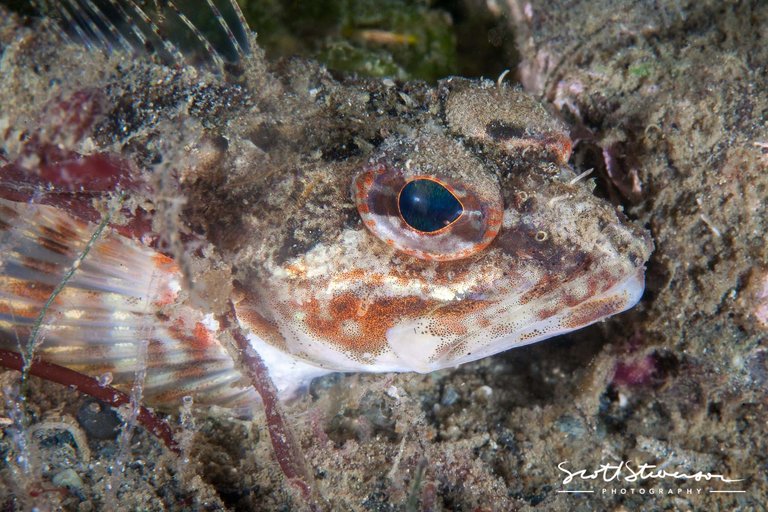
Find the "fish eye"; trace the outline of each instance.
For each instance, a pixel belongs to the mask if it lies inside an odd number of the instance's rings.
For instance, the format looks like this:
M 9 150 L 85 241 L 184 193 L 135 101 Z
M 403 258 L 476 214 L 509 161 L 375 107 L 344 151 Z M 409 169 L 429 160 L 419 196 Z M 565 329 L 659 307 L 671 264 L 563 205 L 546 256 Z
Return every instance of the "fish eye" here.
M 398 204 L 400 215 L 407 225 L 418 231 L 425 233 L 434 233 L 446 228 L 455 222 L 463 214 L 464 210 L 461 203 L 446 186 L 432 179 L 420 178 L 406 183 L 400 191 L 398 199 Z
M 401 252 L 423 260 L 450 261 L 469 257 L 488 246 L 496 236 L 501 228 L 503 213 L 503 203 L 497 179 L 485 170 L 480 162 L 456 148 L 440 141 L 430 140 L 430 147 L 444 148 L 443 152 L 436 150 L 436 154 L 409 152 L 410 147 L 402 143 L 394 146 L 392 153 L 402 156 L 405 151 L 407 158 L 399 158 L 386 152 L 383 156 L 359 172 L 353 181 L 352 192 L 358 211 L 367 229 L 377 238 Z M 435 160 L 447 162 L 443 168 L 433 164 Z

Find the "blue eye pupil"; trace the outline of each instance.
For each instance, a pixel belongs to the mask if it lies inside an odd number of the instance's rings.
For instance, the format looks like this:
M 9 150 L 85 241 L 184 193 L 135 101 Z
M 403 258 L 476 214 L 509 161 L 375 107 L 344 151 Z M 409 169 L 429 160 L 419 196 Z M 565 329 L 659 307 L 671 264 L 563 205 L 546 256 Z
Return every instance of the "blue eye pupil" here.
M 408 225 L 416 230 L 429 233 L 437 231 L 450 224 L 460 217 L 463 212 L 463 207 L 456 197 L 445 187 L 435 181 L 427 179 L 417 179 L 406 184 L 400 192 L 398 203 L 401 216 Z

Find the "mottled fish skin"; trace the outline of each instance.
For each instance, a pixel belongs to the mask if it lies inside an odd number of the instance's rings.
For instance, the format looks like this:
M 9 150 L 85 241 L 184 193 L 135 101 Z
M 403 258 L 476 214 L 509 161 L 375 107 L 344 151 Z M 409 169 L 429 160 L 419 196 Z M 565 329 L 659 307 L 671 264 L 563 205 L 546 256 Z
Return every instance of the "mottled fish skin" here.
M 46 216 L 58 215 L 88 231 L 100 218 L 99 209 L 117 188 L 128 194 L 108 236 L 175 261 L 174 279 L 184 288 L 152 325 L 185 311 L 186 330 L 211 340 L 217 362 L 228 354 L 208 313 L 220 313 L 232 299 L 240 322 L 286 393 L 325 371 L 428 371 L 450 367 L 577 329 L 633 307 L 644 291 L 644 265 L 653 249 L 649 233 L 628 221 L 617 209 L 592 194 L 589 182 L 578 179 L 567 163 L 572 146 L 566 128 L 527 94 L 503 83 L 449 78 L 432 87 L 419 83 L 334 78 L 319 64 L 296 59 L 268 65 L 254 42 L 232 73 L 182 66 L 173 69 L 117 51 L 105 54 L 59 43 L 49 32 L 23 28 L 11 20 L 2 27 L 4 91 L 0 91 L 0 119 L 5 127 L 0 195 L 8 201 L 45 204 Z M 397 212 L 403 183 L 425 179 L 447 189 L 475 218 L 464 217 L 433 234 L 412 229 Z M 62 338 L 40 348 L 41 356 L 54 359 L 57 347 L 93 348 L 94 341 Z M 172 336 L 156 347 L 173 346 L 182 362 L 199 361 L 199 354 L 185 348 L 182 335 Z M 22 323 L 3 316 L 1 344 L 14 340 Z M 120 359 L 107 334 L 99 346 L 106 359 Z M 6 267 L 27 255 L 17 246 L 3 261 Z M 18 221 L 9 215 L 0 217 L 5 233 L 13 233 Z M 232 393 L 240 398 L 245 385 L 232 374 Z M 17 301 L 19 293 L 3 283 L 4 300 Z M 153 257 L 131 263 L 153 273 Z M 98 187 L 90 187 L 88 177 L 102 172 L 106 177 Z M 138 294 L 152 305 L 153 289 Z M 206 396 L 205 386 L 185 388 Z M 176 400 L 156 395 L 159 404 Z M 179 383 L 193 382 L 180 373 Z M 119 331 L 118 319 L 108 325 Z
M 288 179 L 281 177 L 268 185 L 281 194 L 257 194 L 256 215 L 243 215 L 245 232 L 270 233 L 270 242 L 237 254 L 236 266 L 247 270 L 242 283 L 258 283 L 252 301 L 261 315 L 250 321 L 252 331 L 288 351 L 329 368 L 353 371 L 429 371 L 456 365 L 576 329 L 631 307 L 642 295 L 644 267 L 652 246 L 646 233 L 624 222 L 614 207 L 592 195 L 587 184 L 577 180 L 566 163 L 571 145 L 564 130 L 542 107 L 520 91 L 492 83 L 450 79 L 420 96 L 412 95 L 407 124 L 387 129 L 388 137 L 368 153 L 341 161 L 304 164 Z M 450 261 L 425 260 L 408 255 L 377 238 L 355 218 L 356 208 L 349 200 L 348 184 L 369 168 L 408 166 L 413 174 L 469 180 L 483 173 L 501 192 L 504 205 L 501 228 L 489 246 L 461 259 Z M 263 212 L 278 211 L 277 197 L 300 197 L 308 187 L 323 200 L 319 205 L 283 201 L 278 218 Z M 349 125 L 370 124 L 372 120 L 346 118 Z M 295 221 L 292 227 L 280 222 L 282 217 Z M 386 93 L 368 86 L 372 96 Z M 299 246 L 300 254 L 287 250 Z

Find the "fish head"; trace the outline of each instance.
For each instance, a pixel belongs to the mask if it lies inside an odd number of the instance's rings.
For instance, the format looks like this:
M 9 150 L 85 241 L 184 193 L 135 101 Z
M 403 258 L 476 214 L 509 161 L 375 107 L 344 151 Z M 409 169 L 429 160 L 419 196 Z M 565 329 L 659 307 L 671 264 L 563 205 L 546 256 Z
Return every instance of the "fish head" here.
M 383 135 L 357 158 L 346 158 L 332 165 L 307 162 L 263 186 L 260 203 L 244 224 L 261 242 L 241 250 L 237 263 L 240 297 L 236 306 L 240 322 L 266 343 L 322 368 L 350 371 L 429 371 L 450 367 L 583 327 L 629 308 L 638 301 L 644 289 L 644 265 L 653 247 L 648 232 L 629 223 L 615 207 L 593 195 L 589 183 L 579 179 L 567 163 L 572 145 L 565 127 L 535 100 L 519 90 L 494 83 L 451 78 L 442 82 L 421 110 L 433 114 L 402 127 L 373 127 L 372 132 Z

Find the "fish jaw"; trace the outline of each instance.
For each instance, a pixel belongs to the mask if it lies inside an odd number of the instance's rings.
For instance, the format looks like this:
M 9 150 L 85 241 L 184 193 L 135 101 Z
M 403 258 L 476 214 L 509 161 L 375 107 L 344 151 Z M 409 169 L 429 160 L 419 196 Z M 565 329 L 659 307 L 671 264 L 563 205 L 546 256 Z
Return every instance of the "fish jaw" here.
M 471 295 L 393 325 L 386 333 L 387 343 L 398 359 L 415 371 L 426 372 L 462 364 L 514 348 L 571 332 L 627 310 L 637 304 L 643 294 L 645 265 L 654 247 L 648 232 L 623 220 L 623 216 L 585 191 L 570 184 L 536 187 L 518 182 L 513 189 L 531 191 L 526 199 L 508 198 L 503 230 L 491 248 L 496 254 L 495 265 L 503 277 L 476 289 Z M 573 196 L 571 201 L 559 200 L 565 192 Z
M 399 359 L 413 371 L 427 373 L 451 366 L 456 366 L 477 360 L 514 347 L 520 347 L 577 330 L 632 308 L 641 299 L 644 289 L 644 268 L 604 292 L 571 307 L 565 307 L 555 314 L 550 314 L 552 297 L 543 298 L 526 304 L 516 304 L 510 301 L 488 306 L 481 313 L 463 318 L 461 323 L 468 334 L 464 336 L 453 335 L 446 329 L 435 328 L 446 324 L 446 319 L 437 314 L 430 317 L 398 324 L 387 331 L 388 344 Z M 481 339 L 472 336 L 480 325 L 495 324 L 500 326 L 504 324 L 512 326 L 507 333 L 488 344 L 483 344 Z M 447 323 L 456 325 L 456 318 Z
M 350 294 L 332 297 L 324 307 L 315 301 L 303 304 L 281 305 L 269 315 L 270 321 L 254 321 L 247 315 L 239 315 L 242 326 L 252 333 L 249 339 L 265 360 L 280 390 L 295 389 L 307 384 L 313 378 L 332 371 L 411 372 L 426 373 L 471 362 L 500 352 L 571 332 L 630 309 L 640 300 L 644 290 L 644 268 L 640 267 L 623 276 L 605 274 L 605 279 L 584 275 L 555 287 L 547 293 L 537 294 L 537 283 L 543 282 L 540 275 L 521 276 L 515 292 L 509 291 L 499 300 L 465 299 L 443 304 L 414 296 L 374 301 Z M 348 323 L 369 335 L 356 338 L 347 335 Z M 270 309 L 262 302 L 256 307 L 263 312 Z M 369 308 L 363 315 L 357 310 L 362 307 Z M 280 340 L 272 344 L 264 339 Z M 317 325 L 323 316 L 322 327 Z

